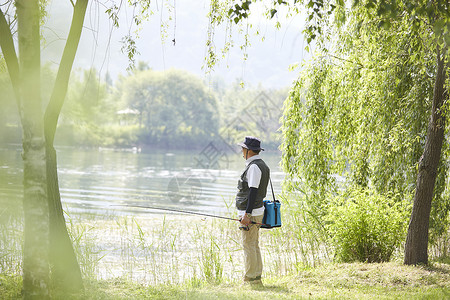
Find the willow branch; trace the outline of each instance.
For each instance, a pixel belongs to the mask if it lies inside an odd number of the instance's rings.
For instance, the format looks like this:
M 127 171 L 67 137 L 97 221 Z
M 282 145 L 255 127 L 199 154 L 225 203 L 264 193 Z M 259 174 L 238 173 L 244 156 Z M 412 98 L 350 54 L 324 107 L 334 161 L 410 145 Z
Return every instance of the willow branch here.
M 364 68 L 364 65 L 357 61 L 351 61 L 344 58 L 343 58 L 330 54 L 327 55 L 331 57 L 332 58 L 333 58 L 346 62 L 359 65 L 361 67 L 359 68 Z

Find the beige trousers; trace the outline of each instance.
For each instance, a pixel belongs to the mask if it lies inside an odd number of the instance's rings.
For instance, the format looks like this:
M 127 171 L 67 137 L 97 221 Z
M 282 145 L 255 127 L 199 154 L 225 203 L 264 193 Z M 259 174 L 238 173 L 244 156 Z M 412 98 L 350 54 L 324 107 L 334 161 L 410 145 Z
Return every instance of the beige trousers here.
M 249 227 L 249 231 L 241 230 L 243 246 L 244 254 L 245 269 L 244 276 L 244 280 L 254 279 L 261 276 L 263 267 L 262 263 L 262 259 L 259 244 L 259 231 L 260 225 L 250 224 Z M 262 223 L 263 215 L 259 216 L 252 216 L 251 221 L 258 223 Z

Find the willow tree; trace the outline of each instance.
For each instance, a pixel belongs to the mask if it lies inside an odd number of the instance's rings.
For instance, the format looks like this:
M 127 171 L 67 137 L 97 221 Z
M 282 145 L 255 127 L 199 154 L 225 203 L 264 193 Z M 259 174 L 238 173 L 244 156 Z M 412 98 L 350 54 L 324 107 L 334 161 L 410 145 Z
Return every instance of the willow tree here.
M 367 0 L 353 2 L 353 6 L 345 6 L 344 1 L 311 1 L 313 10 L 306 30 L 310 38 L 316 38 L 316 53 L 312 62 L 306 66 L 287 99 L 283 121 L 283 165 L 295 187 L 295 178 L 302 178 L 315 193 L 319 203 L 325 200 L 326 192 L 337 188 L 332 174 L 342 174 L 355 185 L 376 189 L 380 193 L 395 192 L 406 196 L 414 194 L 413 207 L 405 247 L 405 264 L 428 263 L 428 235 L 433 202 L 434 225 L 448 228 L 448 215 L 450 208 L 445 184 L 448 173 L 447 159 L 448 155 L 445 131 L 449 83 L 450 5 L 447 1 L 409 1 Z
M 417 0 L 298 0 L 288 1 L 280 0 L 260 1 L 256 0 L 222 1 L 211 1 L 211 19 L 213 24 L 222 22 L 225 10 L 230 22 L 241 23 L 250 16 L 252 2 L 266 2 L 266 14 L 270 19 L 278 15 L 280 6 L 288 7 L 288 14 L 306 13 L 304 33 L 310 48 L 311 44 L 317 52 L 312 63 L 307 65 L 300 78 L 294 85 L 287 101 L 283 121 L 283 166 L 288 175 L 288 188 L 298 188 L 297 178 L 301 178 L 314 193 L 315 205 L 321 206 L 327 192 L 336 188 L 333 174 L 343 174 L 355 184 L 374 188 L 382 192 L 389 191 L 414 194 L 413 206 L 405 248 L 405 264 L 427 263 L 428 235 L 431 211 L 433 215 L 432 222 L 441 234 L 447 227 L 450 204 L 443 195 L 447 175 L 445 134 L 449 79 L 450 5 L 449 1 Z M 213 64 L 215 60 L 214 51 L 210 51 L 209 60 Z
M 58 117 L 66 94 L 69 77 L 80 37 L 88 0 L 79 0 L 73 5 L 74 13 L 70 30 L 60 64 L 53 91 L 44 116 L 40 88 L 41 84 L 40 39 L 41 18 L 45 5 L 45 1 L 33 0 L 10 1 L 0 9 L 0 45 L 14 91 L 22 126 L 24 173 L 24 190 L 23 205 L 25 225 L 24 232 L 23 275 L 24 298 L 49 298 L 49 283 L 51 270 L 53 285 L 76 291 L 82 288 L 81 273 L 67 231 L 61 206 L 57 177 L 56 156 L 53 145 Z M 14 37 L 17 32 L 18 56 L 15 48 Z M 17 13 L 17 31 L 15 26 L 15 13 Z

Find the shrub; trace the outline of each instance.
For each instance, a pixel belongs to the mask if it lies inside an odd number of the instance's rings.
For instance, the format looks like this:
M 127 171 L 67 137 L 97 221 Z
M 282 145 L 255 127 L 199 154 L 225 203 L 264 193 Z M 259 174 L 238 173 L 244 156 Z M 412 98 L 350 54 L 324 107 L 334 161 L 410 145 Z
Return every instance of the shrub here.
M 335 251 L 335 257 L 338 261 L 349 262 L 355 261 L 368 262 L 384 262 L 389 261 L 394 250 L 399 246 L 406 236 L 410 206 L 407 201 L 403 200 L 397 195 L 381 195 L 369 190 L 359 189 L 349 189 L 334 197 L 330 203 L 325 218 L 327 222 L 327 229 L 330 235 L 331 243 L 334 247 Z
M 138 145 L 138 140 L 137 135 L 139 131 L 139 125 L 109 125 L 104 127 L 104 134 L 105 136 L 103 142 L 103 146 L 108 146 L 129 147 Z

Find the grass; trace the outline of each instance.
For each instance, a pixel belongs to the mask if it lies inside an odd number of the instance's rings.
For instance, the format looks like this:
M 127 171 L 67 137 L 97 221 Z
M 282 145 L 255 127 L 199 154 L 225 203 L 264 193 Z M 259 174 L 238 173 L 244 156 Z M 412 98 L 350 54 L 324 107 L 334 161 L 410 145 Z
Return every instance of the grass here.
M 401 251 L 393 263 L 367 264 L 362 263 L 342 264 L 331 263 L 327 250 L 319 248 L 321 241 L 295 217 L 285 218 L 282 228 L 261 231 L 261 244 L 264 263 L 264 287 L 242 285 L 243 257 L 237 222 L 187 216 L 149 214 L 142 216 L 104 216 L 83 214 L 67 216 L 67 223 L 84 277 L 86 291 L 81 295 L 70 296 L 51 291 L 55 299 L 243 299 L 450 299 L 450 260 L 439 260 L 426 267 L 405 266 L 400 263 Z M 17 299 L 21 297 L 21 219 L 3 218 L 0 229 L 0 299 Z
M 123 278 L 147 284 L 181 283 L 191 280 L 205 280 L 216 283 L 239 279 L 242 275 L 243 258 L 240 233 L 237 222 L 188 216 L 172 215 L 161 216 L 150 214 L 146 216 L 73 216 L 67 218 L 68 226 L 84 277 L 94 279 L 106 279 Z M 265 273 L 269 275 L 286 275 L 304 264 L 302 258 L 284 249 L 297 249 L 296 238 L 291 234 L 283 236 L 280 232 L 287 229 L 265 230 L 261 231 L 261 245 L 264 257 Z
M 86 291 L 81 295 L 71 297 L 59 295 L 54 292 L 55 298 L 78 299 L 222 299 L 450 299 L 450 264 L 433 262 L 430 266 L 405 266 L 398 262 L 371 264 L 363 263 L 339 264 L 328 263 L 314 268 L 307 268 L 293 275 L 277 276 L 264 279 L 264 286 L 256 286 L 244 285 L 239 281 L 234 280 L 216 284 L 203 280 L 194 281 L 190 280 L 180 284 L 161 284 L 148 286 L 124 279 L 100 280 L 94 280 L 86 281 L 85 285 Z M 21 278 L 16 276 L 0 276 L 0 299 L 20 299 L 20 292 Z

